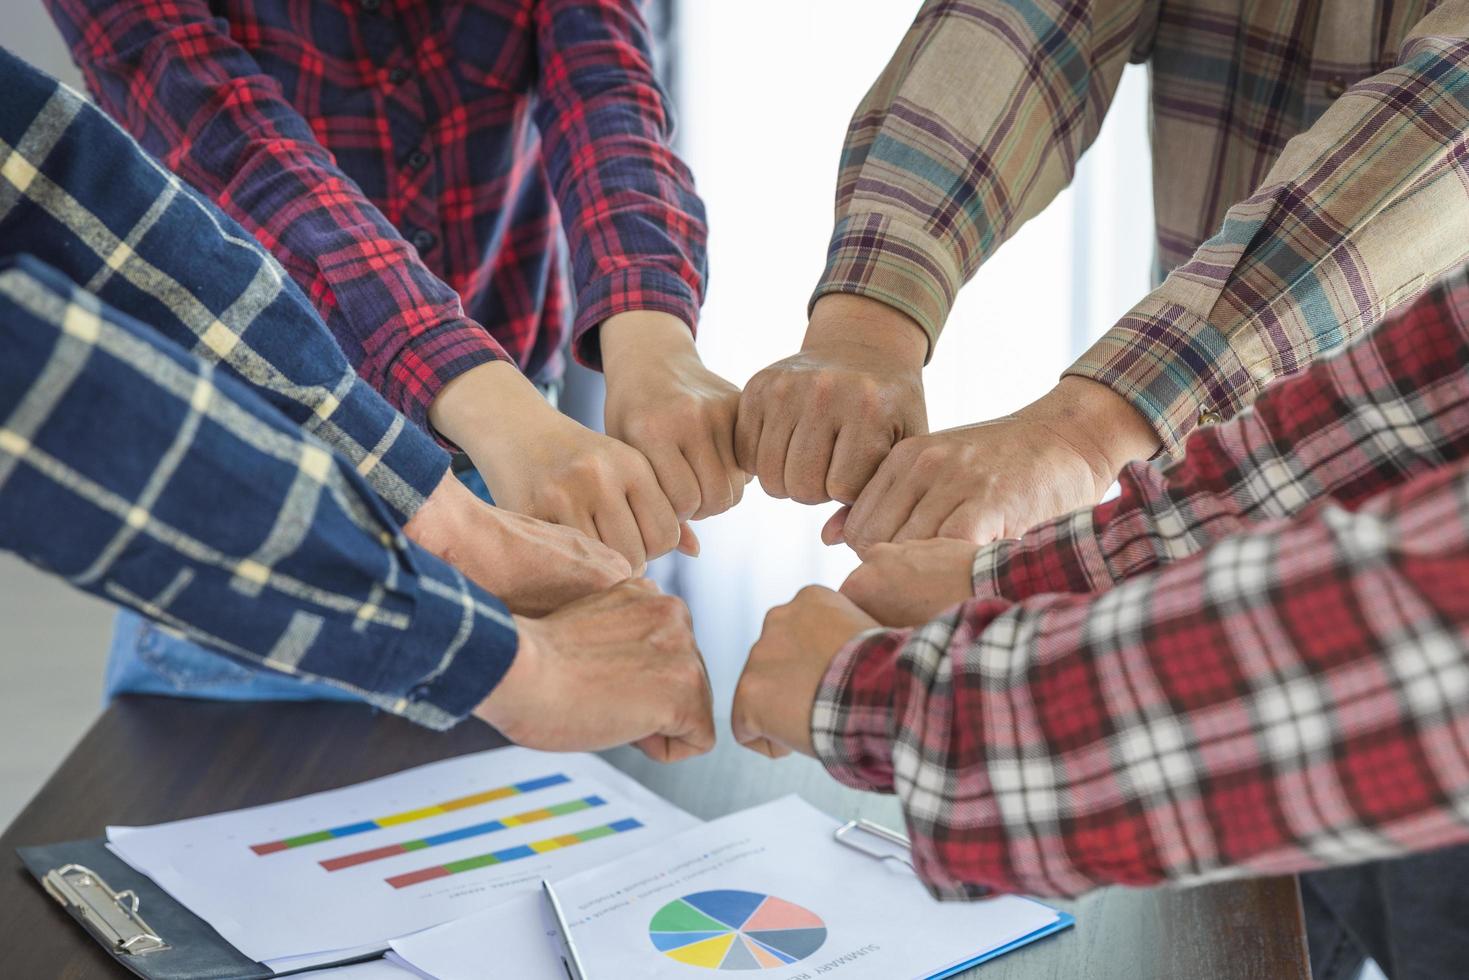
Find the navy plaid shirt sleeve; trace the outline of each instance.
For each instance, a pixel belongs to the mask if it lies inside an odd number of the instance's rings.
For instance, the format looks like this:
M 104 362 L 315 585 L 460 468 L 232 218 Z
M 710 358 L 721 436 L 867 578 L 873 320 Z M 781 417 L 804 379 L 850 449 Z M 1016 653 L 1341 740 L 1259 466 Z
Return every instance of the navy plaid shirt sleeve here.
M 448 458 L 420 428 L 409 424 L 357 375 L 304 294 L 244 229 L 147 155 L 129 135 L 77 94 L 0 48 L 0 79 L 7 96 L 0 104 L 0 252 L 9 242 L 51 265 L 117 309 L 145 323 L 171 341 L 247 383 L 291 421 L 322 440 L 356 467 L 402 522 L 408 520 L 448 469 Z
M 635 4 L 622 0 L 544 0 L 535 5 L 540 68 L 537 122 L 543 135 L 546 164 L 563 216 L 577 291 L 573 341 L 578 359 L 595 368 L 602 367 L 597 326 L 614 314 L 634 310 L 670 312 L 695 329 L 707 278 L 705 213 L 689 170 L 671 149 L 672 109 L 654 74 L 648 28 Z
M 391 712 L 431 727 L 446 728 L 465 716 L 493 689 L 514 659 L 517 631 L 503 605 L 406 539 L 383 504 L 351 466 L 260 398 L 251 388 L 105 304 L 38 259 L 22 255 L 0 271 L 0 545 L 89 592 L 137 610 L 207 646 L 257 667 L 336 684 Z
M 173 0 L 143 4 L 90 0 L 49 0 L 49 6 L 100 104 L 167 165 L 219 203 L 277 256 L 316 306 L 358 371 L 398 409 L 428 431 L 427 409 L 444 384 L 475 365 L 510 357 L 483 327 L 466 317 L 459 295 L 425 266 L 412 246 L 339 167 L 295 108 L 203 0 Z

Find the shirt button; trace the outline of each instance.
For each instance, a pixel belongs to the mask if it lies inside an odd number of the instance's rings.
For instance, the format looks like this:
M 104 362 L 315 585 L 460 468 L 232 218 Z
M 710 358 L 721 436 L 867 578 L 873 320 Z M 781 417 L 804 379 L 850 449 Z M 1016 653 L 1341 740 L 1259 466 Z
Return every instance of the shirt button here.
M 1347 87 L 1344 79 L 1339 76 L 1333 76 L 1326 81 L 1324 90 L 1327 97 L 1334 100 L 1343 95 Z
M 1222 416 L 1217 412 L 1209 408 L 1205 408 L 1200 413 L 1198 417 L 1198 426 L 1210 426 L 1220 424 L 1223 420 Z
M 409 238 L 410 243 L 422 254 L 432 249 L 436 242 L 436 237 L 430 232 L 426 230 L 420 229 L 412 232 Z
M 399 67 L 392 69 L 389 73 L 388 78 L 391 83 L 396 85 L 405 82 L 410 76 L 410 71 L 405 68 Z
M 416 170 L 420 170 L 427 166 L 430 160 L 429 154 L 422 150 L 416 150 L 408 156 L 407 161 L 408 166 Z

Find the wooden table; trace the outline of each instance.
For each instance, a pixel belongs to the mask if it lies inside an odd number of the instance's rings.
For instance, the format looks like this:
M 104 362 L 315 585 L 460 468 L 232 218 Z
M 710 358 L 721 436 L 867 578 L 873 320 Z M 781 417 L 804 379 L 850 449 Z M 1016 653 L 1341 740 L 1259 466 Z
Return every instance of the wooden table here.
M 0 839 L 0 936 L 5 937 L 0 973 L 10 978 L 81 978 L 126 976 L 38 886 L 14 854 L 15 847 L 101 835 L 106 824 L 146 824 L 278 801 L 391 773 L 430 761 L 499 746 L 504 740 L 483 726 L 469 722 L 446 734 L 436 734 L 357 705 L 325 703 L 239 705 L 127 696 L 108 710 Z M 1297 887 L 1292 877 L 1218 884 L 1185 891 L 1108 889 L 1066 907 L 1077 915 L 1077 927 L 965 974 L 990 980 L 1033 978 L 1119 980 L 1234 978 L 1309 980 Z M 706 819 L 795 791 L 836 817 L 868 816 L 898 826 L 893 800 L 850 792 L 831 781 L 809 760 L 793 759 L 774 764 L 738 749 L 727 740 L 710 756 L 671 766 L 656 766 L 628 749 L 608 753 L 608 759 L 682 807 Z

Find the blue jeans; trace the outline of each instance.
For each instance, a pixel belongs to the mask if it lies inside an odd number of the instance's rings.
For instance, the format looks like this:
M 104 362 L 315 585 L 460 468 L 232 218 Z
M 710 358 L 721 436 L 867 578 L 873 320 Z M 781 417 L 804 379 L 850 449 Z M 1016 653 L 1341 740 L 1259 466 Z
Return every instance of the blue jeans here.
M 104 704 L 120 694 L 135 693 L 218 700 L 253 701 L 355 700 L 356 696 L 327 684 L 308 681 L 270 670 L 253 668 L 166 632 L 131 610 L 121 609 L 116 616 L 104 681 Z M 457 475 L 477 495 L 490 502 L 488 491 L 477 470 L 469 469 Z

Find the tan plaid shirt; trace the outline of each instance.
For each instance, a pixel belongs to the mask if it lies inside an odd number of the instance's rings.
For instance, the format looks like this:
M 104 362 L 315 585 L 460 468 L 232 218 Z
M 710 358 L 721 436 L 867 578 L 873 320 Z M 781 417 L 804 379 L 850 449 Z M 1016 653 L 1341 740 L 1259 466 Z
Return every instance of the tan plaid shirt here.
M 1151 72 L 1153 176 L 1160 284 L 1066 372 L 1103 381 L 1151 420 L 1167 452 L 1174 451 L 1203 416 L 1230 416 L 1251 402 L 1263 385 L 1359 335 L 1368 324 L 1469 258 L 1469 2 L 1333 3 L 1326 0 L 1180 0 L 929 0 L 854 116 L 842 160 L 829 261 L 816 293 L 849 292 L 877 298 L 913 316 L 936 341 L 958 289 L 994 250 L 1069 183 L 1079 157 L 1098 132 L 1126 62 L 1147 61 Z

